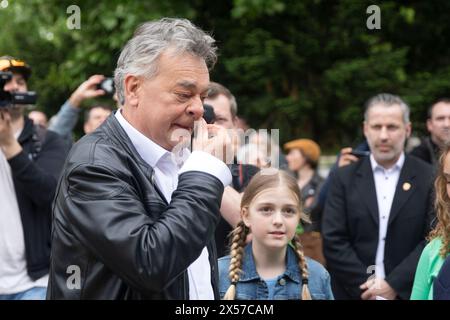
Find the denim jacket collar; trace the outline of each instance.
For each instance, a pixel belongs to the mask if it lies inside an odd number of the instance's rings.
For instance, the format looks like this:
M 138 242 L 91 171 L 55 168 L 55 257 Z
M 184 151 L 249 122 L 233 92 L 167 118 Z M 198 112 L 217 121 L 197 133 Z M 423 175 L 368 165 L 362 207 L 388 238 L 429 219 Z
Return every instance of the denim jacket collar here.
M 249 243 L 244 250 L 245 259 L 243 259 L 242 274 L 240 278 L 240 282 L 244 282 L 261 279 L 257 272 L 253 255 L 252 250 L 252 243 Z M 286 263 L 286 269 L 284 273 L 278 278 L 289 277 L 293 281 L 297 283 L 301 283 L 301 277 L 299 271 L 297 260 L 294 250 L 289 244 L 287 248 Z

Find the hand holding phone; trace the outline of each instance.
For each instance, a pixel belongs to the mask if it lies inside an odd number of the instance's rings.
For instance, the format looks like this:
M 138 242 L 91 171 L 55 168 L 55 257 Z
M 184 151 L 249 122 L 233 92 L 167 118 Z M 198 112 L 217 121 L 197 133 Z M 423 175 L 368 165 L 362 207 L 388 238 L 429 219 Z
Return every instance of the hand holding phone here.
M 350 154 L 355 156 L 359 158 L 363 157 L 368 156 L 370 155 L 370 151 L 356 150 L 352 150 L 350 153 Z
M 353 150 L 352 148 L 348 147 L 347 148 L 343 148 L 340 153 L 340 156 L 338 162 L 338 167 L 342 167 L 351 164 L 352 162 L 356 162 L 362 157 L 367 156 L 371 153 L 367 151 Z

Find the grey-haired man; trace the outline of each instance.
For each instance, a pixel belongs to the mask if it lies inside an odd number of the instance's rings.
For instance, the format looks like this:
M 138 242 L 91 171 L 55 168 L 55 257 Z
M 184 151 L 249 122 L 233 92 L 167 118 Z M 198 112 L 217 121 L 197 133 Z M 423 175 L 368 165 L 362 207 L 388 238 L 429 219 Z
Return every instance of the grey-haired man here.
M 230 170 L 214 151 L 230 145 L 225 130 L 207 123 L 202 119 L 203 103 L 209 83 L 209 70 L 216 60 L 214 40 L 187 20 L 181 19 L 164 19 L 141 25 L 121 52 L 115 73 L 115 83 L 122 108 L 108 118 L 98 130 L 80 140 L 73 148 L 66 164 L 54 208 L 51 268 L 48 295 L 52 299 L 218 299 L 216 257 L 213 239 L 215 227 L 220 217 L 220 205 L 224 187 L 231 182 Z M 193 140 L 199 149 L 193 152 L 177 147 L 191 134 L 195 121 L 199 121 L 200 134 Z M 209 138 L 208 131 L 215 134 Z

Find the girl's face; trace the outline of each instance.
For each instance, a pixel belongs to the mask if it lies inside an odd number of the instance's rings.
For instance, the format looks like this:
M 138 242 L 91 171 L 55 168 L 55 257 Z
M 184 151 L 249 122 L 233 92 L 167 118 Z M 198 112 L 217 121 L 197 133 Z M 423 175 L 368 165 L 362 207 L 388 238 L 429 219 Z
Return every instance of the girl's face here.
M 446 185 L 446 189 L 448 197 L 450 198 L 450 151 L 446 156 L 445 158 L 443 171 L 446 178 L 447 183 Z
M 293 192 L 283 186 L 267 189 L 260 193 L 253 199 L 248 207 L 242 209 L 243 220 L 246 226 L 250 228 L 252 236 L 253 242 L 257 242 L 261 246 L 272 249 L 285 247 L 288 243 L 294 237 L 297 225 L 300 219 L 300 211 L 298 201 Z
M 286 157 L 287 163 L 288 161 L 288 166 L 291 171 L 297 171 L 299 170 L 305 165 L 306 161 L 303 155 L 299 149 L 293 149 L 291 150 L 290 150 Z

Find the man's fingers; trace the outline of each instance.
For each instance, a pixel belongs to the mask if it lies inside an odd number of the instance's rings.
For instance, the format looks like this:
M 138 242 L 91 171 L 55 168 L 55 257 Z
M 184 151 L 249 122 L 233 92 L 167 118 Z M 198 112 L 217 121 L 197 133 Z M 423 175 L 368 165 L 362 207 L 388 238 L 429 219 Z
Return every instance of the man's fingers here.
M 349 162 L 354 162 L 358 161 L 358 158 L 356 156 L 349 154 L 347 154 L 343 156 L 344 160 L 348 161 Z
M 98 75 L 94 75 L 89 78 L 86 82 L 87 83 L 91 85 L 92 84 L 97 84 L 101 82 L 105 77 L 106 76 L 102 75 L 96 74 Z
M 0 117 L 2 121 L 6 122 L 10 122 L 11 119 L 9 111 L 6 109 L 0 109 Z
M 206 121 L 202 118 L 200 118 L 200 119 L 194 122 L 194 132 L 193 149 L 196 150 L 201 150 L 205 151 L 204 148 L 207 142 L 208 138 L 208 131 Z
M 351 147 L 348 147 L 341 149 L 340 154 L 343 155 L 348 154 L 352 152 L 352 148 Z
M 367 300 L 371 299 L 372 295 L 372 293 L 371 289 L 367 289 L 369 290 L 364 291 L 361 296 L 361 299 L 366 300 Z

